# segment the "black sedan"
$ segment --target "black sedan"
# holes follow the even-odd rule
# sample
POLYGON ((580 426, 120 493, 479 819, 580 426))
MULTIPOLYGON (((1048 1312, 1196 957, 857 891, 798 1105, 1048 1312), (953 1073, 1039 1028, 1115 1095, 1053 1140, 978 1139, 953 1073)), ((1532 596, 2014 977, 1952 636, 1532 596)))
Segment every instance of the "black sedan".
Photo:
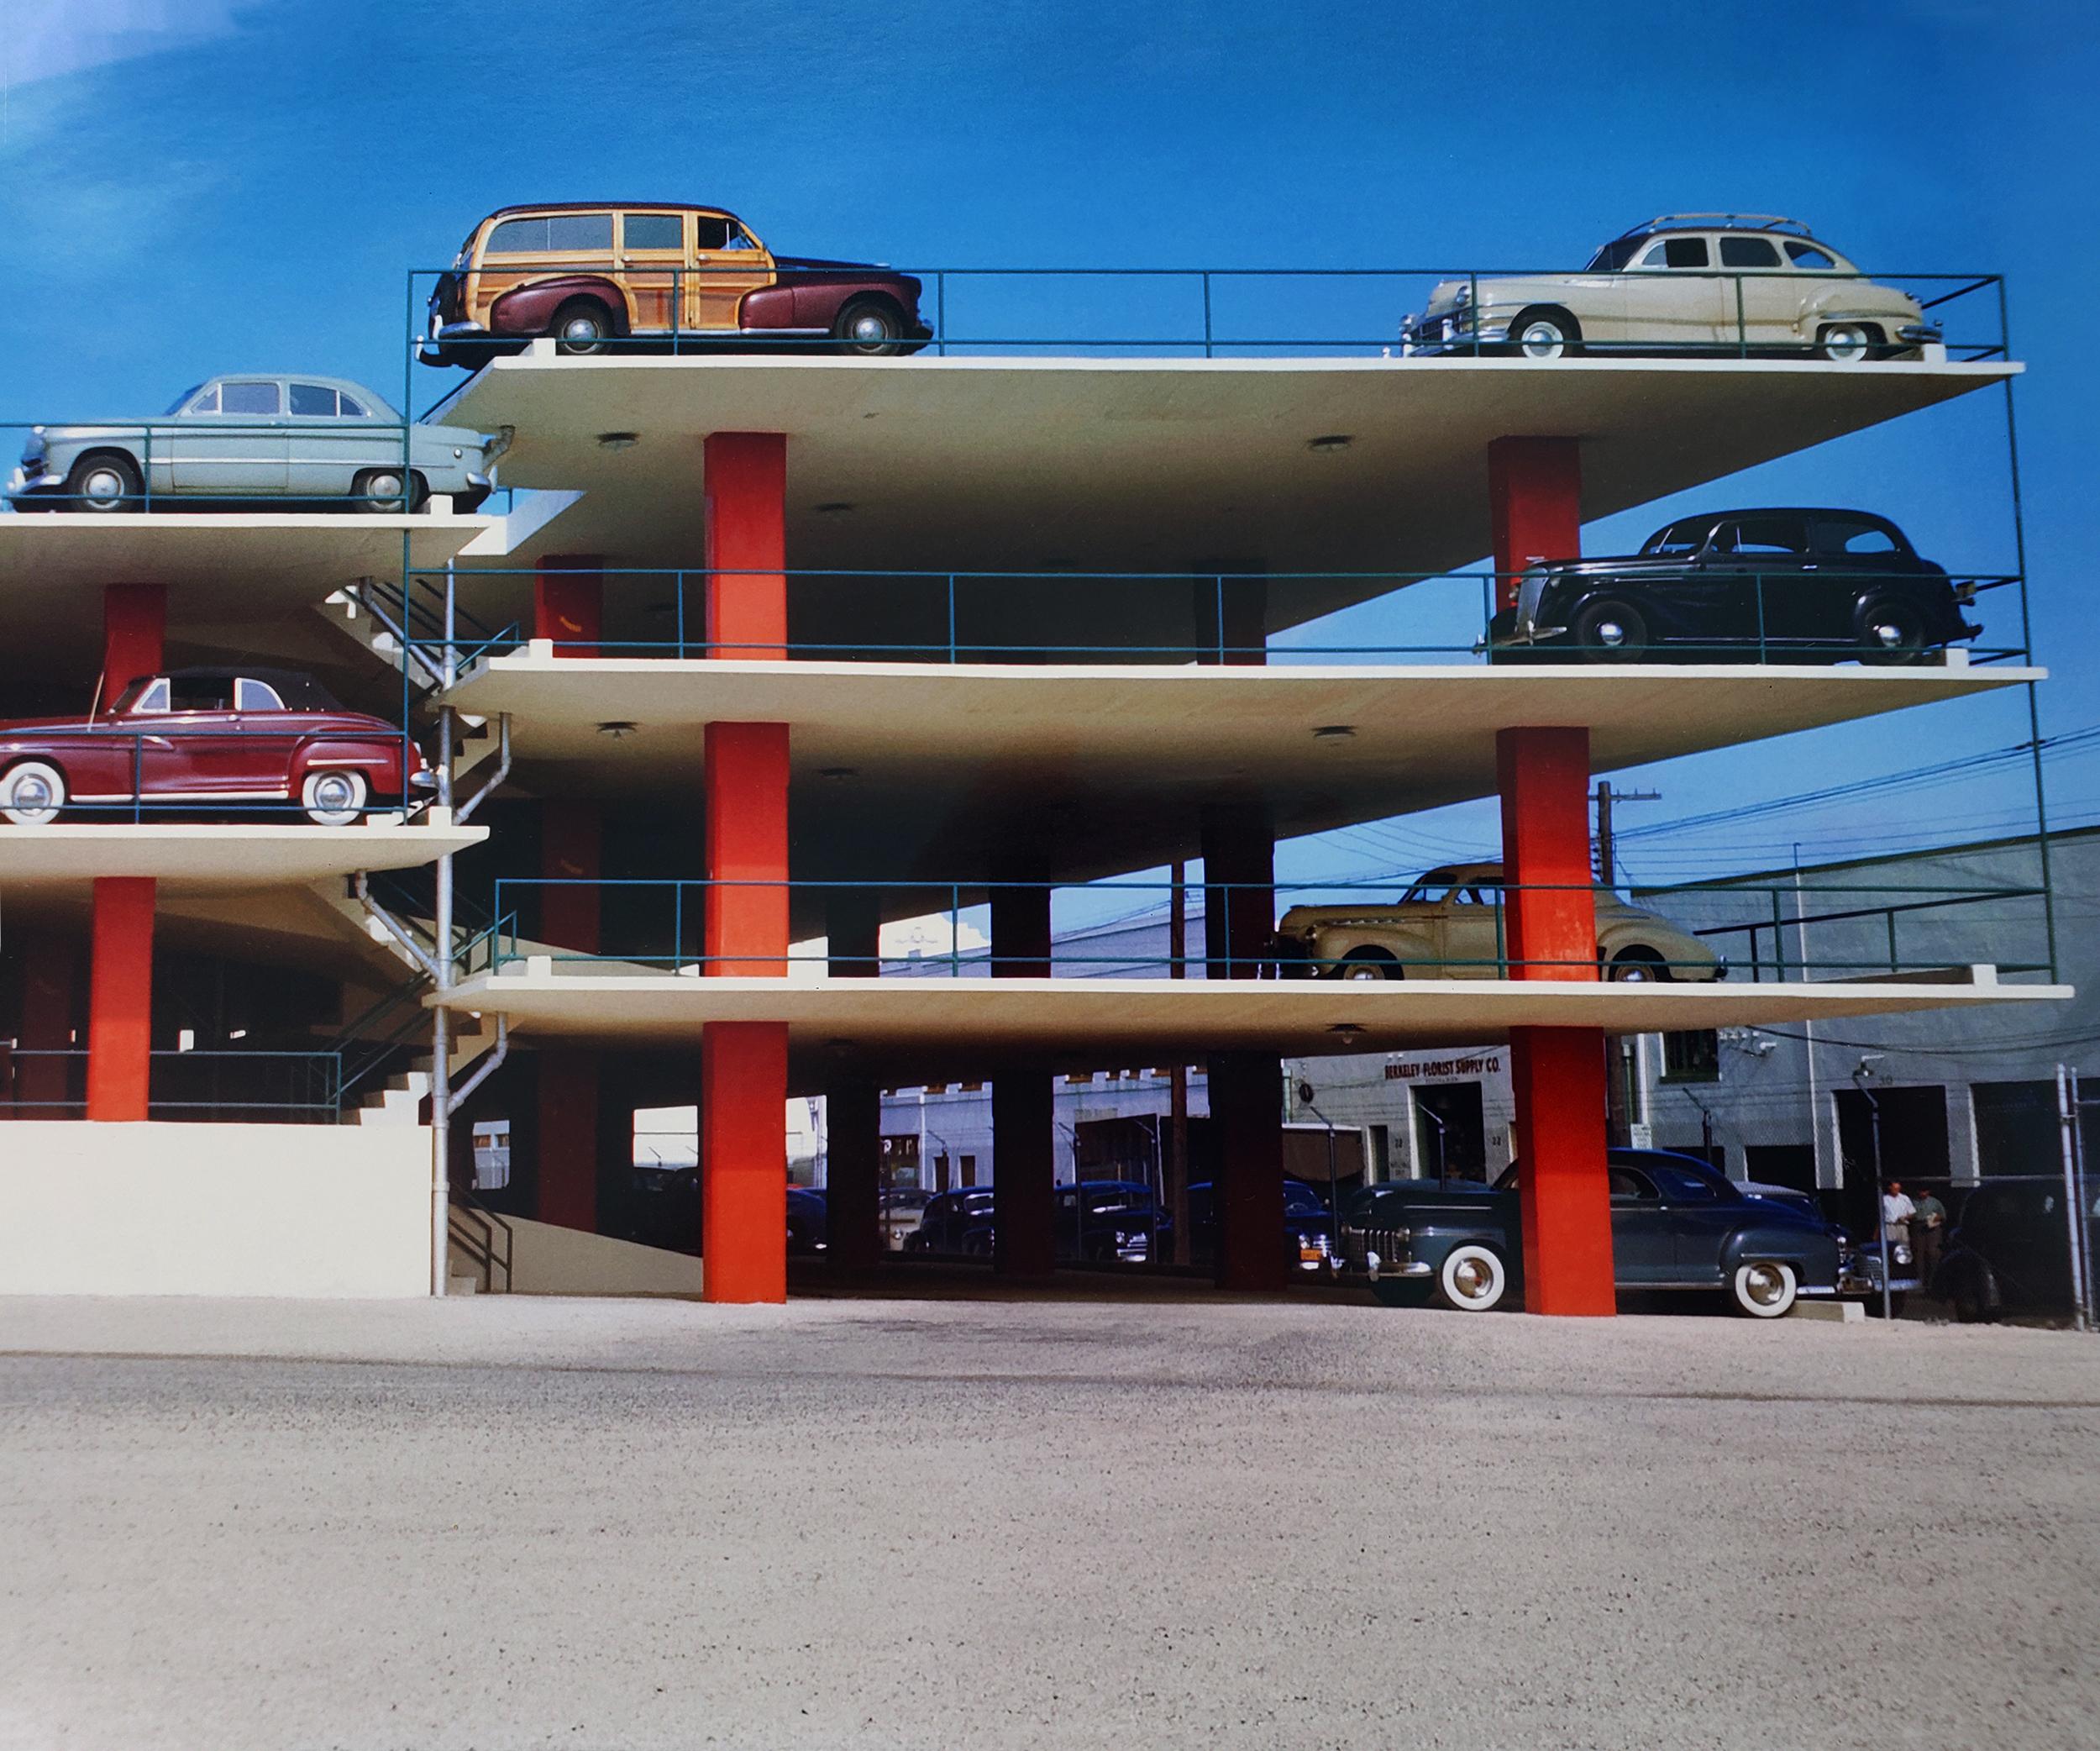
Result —
MULTIPOLYGON (((1842 1247, 1840 1231, 1819 1217, 1787 1204, 1752 1196, 1700 1159, 1662 1150, 1610 1150, 1609 1171, 1615 1278, 1620 1290, 1723 1290, 1739 1312, 1761 1319, 1788 1313, 1800 1295, 1833 1296, 1840 1291, 1842 1247)), ((1446 1306, 1465 1311, 1488 1311, 1521 1291, 1520 1166, 1513 1164, 1491 1187, 1475 1181, 1404 1180, 1367 1186, 1347 1207, 1341 1233, 1345 1269, 1364 1272, 1383 1301, 1399 1306, 1427 1292, 1446 1306)))
MULTIPOLYGON (((1147 1262, 1157 1256, 1167 1225, 1149 1186, 1139 1182, 1102 1179, 1057 1186, 1053 1216, 1056 1256, 1060 1263, 1110 1264, 1147 1262)), ((904 1238, 906 1251, 989 1258, 995 1249, 995 1204, 992 1189, 981 1187, 938 1194, 927 1204, 917 1227, 904 1238)))
MULTIPOLYGON (((1305 1181, 1287 1177, 1284 1183, 1284 1207, 1280 1240, 1289 1265, 1294 1270, 1317 1274, 1334 1268, 1333 1220, 1325 1196, 1305 1181)), ((1214 1189, 1210 1182, 1195 1182, 1188 1188, 1191 1263, 1206 1268, 1215 1263, 1217 1233, 1214 1189)))
MULTIPOLYGON (((1957 1319, 1967 1323, 1989 1320, 2004 1312, 2056 1312, 2071 1309, 2075 1302, 2065 1190, 2060 1180, 2037 1179, 1986 1182, 1970 1195, 1948 1238, 1930 1289, 1935 1297, 1951 1304, 1957 1319)), ((2100 1219, 2100 1199, 2087 1212, 2087 1256, 2092 1256, 2092 1229, 2100 1219)))
POLYGON ((1515 605, 1495 614, 1486 641, 1494 660, 1548 660, 1564 651, 1583 660, 1621 662, 1647 660, 1901 663, 1982 632, 1961 613, 1975 584, 1954 585, 1944 568, 1920 557, 1893 522, 1863 511, 1816 507, 1714 512, 1682 519, 1653 534, 1635 555, 1555 560, 1525 571, 1515 605))

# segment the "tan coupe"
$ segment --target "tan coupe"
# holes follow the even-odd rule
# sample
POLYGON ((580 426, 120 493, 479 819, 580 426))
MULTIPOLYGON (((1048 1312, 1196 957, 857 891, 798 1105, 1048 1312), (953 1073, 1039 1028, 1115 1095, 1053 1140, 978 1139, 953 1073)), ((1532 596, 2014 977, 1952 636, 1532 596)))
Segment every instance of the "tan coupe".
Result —
POLYGON ((1908 293, 1867 281, 1851 262, 1794 221, 1765 215, 1686 214, 1660 217, 1607 244, 1581 273, 1448 280, 1435 287, 1425 312, 1402 323, 1404 351, 1411 355, 1509 354, 1543 361, 1598 350, 1772 355, 1803 353, 1847 364, 1911 353, 1944 339, 1908 293))
MULTIPOLYGON (((1507 977, 1500 961, 1506 950, 1501 917, 1502 867, 1497 862, 1445 866, 1426 873, 1396 904, 1299 905, 1288 909, 1278 927, 1279 957, 1284 971, 1351 979, 1507 977)), ((1725 976, 1725 962, 1704 943, 1651 912, 1628 905, 1608 890, 1599 889, 1595 900, 1599 969, 1614 981, 1714 981, 1725 976)))

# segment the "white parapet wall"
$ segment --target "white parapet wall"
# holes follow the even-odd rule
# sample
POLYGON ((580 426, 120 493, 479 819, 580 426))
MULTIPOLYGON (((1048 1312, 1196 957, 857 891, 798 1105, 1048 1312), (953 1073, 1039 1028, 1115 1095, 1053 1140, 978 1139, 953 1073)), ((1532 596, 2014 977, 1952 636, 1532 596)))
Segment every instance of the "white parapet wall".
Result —
POLYGON ((386 1297, 419 1296, 429 1291, 431 1132, 428 1127, 296 1126, 271 1124, 18 1121, 0 1123, 0 1293, 386 1297))

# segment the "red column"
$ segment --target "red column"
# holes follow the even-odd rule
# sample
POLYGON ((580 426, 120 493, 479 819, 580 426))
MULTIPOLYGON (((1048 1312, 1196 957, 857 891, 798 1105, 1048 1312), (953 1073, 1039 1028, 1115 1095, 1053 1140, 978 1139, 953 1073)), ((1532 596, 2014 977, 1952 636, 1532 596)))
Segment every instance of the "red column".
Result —
MULTIPOLYGON (((1511 1030, 1515 1150, 1523 1165, 1521 1207, 1526 1307, 1542 1314, 1610 1315, 1615 1308, 1606 1154, 1606 1086, 1603 1034, 1593 1029, 1520 1028, 1511 1030)), ((1588 736, 1583 728, 1529 728, 1502 730, 1497 745, 1503 818, 1505 942, 1516 979, 1594 981, 1598 975, 1588 810, 1588 736)))
POLYGON ((535 571, 533 602, 533 638, 554 641, 555 655, 567 659, 598 656, 602 628, 603 591, 602 558, 596 555, 543 555, 535 571))
MULTIPOLYGON (((1219 1140, 1217 1179, 1212 1195, 1218 1224, 1215 1269, 1221 1286, 1252 1290, 1280 1289, 1291 1277, 1292 1262, 1284 1249, 1281 1060, 1273 1054, 1231 1052, 1209 1054, 1206 1068, 1213 1129, 1219 1140)), ((1207 977, 1255 978, 1273 928, 1273 829, 1268 811, 1259 804, 1224 803, 1205 808, 1201 825, 1205 883, 1205 921, 1207 977)))
POLYGON ((163 666, 167 586, 155 583, 108 584, 104 590, 104 641, 101 701, 105 707, 134 681, 158 673, 163 666))
POLYGON ((1509 436, 1493 440, 1488 445, 1488 466, 1494 559, 1499 578, 1497 607, 1511 607, 1516 600, 1517 573, 1537 560, 1578 557, 1580 554, 1581 486, 1579 440, 1572 438, 1509 436))
POLYGON ((712 975, 778 975, 785 973, 789 930, 788 858, 789 730, 785 724, 715 723, 706 726, 704 752, 707 880, 704 941, 705 971, 712 975))
MULTIPOLYGON (((590 1233, 597 1231, 601 1117, 601 1054, 590 1049, 552 1047, 538 1054, 535 1097, 538 1111, 534 1214, 539 1220, 590 1233)), ((599 951, 601 928, 601 810, 594 802, 549 799, 540 805, 540 865, 542 876, 555 882, 581 882, 583 886, 552 886, 541 889, 541 939, 553 948, 592 954, 599 951)))
MULTIPOLYGON (((1056 1265, 1055 1085, 1052 1070, 1040 1064, 1017 1062, 1000 1066, 993 1076, 993 1179, 995 1208, 994 1268, 1001 1275, 1026 1278, 1048 1276, 1056 1265)), ((1049 977, 1051 970, 1051 891, 1045 886, 1000 886, 991 889, 990 911, 992 970, 995 977, 1049 977)))
POLYGON ((723 432, 708 435, 704 446, 706 529, 705 562, 707 568, 706 634, 711 655, 733 660, 784 658, 787 639, 785 538, 786 439, 780 433, 723 432))
POLYGON ((783 1023, 714 1023, 702 1028, 701 1140, 702 1170, 702 1233, 705 1299, 716 1302, 780 1302, 786 1298, 786 1226, 785 1105, 788 1070, 788 1029, 783 1023))
POLYGON ((154 918, 156 884, 152 878, 98 878, 94 881, 87 1103, 88 1120, 143 1122, 148 1116, 154 918))

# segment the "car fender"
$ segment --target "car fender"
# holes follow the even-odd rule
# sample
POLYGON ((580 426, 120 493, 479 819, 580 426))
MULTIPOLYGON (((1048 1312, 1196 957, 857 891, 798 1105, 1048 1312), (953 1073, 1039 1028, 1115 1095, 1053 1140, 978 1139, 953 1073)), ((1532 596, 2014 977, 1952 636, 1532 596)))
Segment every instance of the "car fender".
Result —
POLYGON ((631 326, 632 314, 626 296, 617 282, 606 276, 593 274, 570 274, 533 281, 499 294, 490 308, 488 327, 491 334, 506 337, 538 336, 549 328, 558 308, 578 297, 591 297, 608 308, 622 333, 631 326))
POLYGON ((377 797, 399 797, 403 793, 402 751, 397 744, 370 734, 312 734, 302 739, 293 752, 287 773, 287 786, 296 796, 309 772, 315 770, 352 770, 364 773, 372 793, 377 797))
POLYGON ((1837 1285, 1840 1264, 1840 1249, 1833 1236, 1806 1228, 1780 1227, 1768 1223, 1751 1223, 1732 1230, 1724 1238, 1718 1253, 1722 1281, 1727 1281, 1740 1265, 1753 1259, 1765 1259, 1793 1265, 1802 1287, 1833 1288, 1837 1285))
POLYGON ((1996 1272, 1981 1253, 1968 1248, 1957 1248, 1945 1254, 1929 1286, 1935 1300, 1951 1301, 1963 1283, 1972 1281, 1977 1286, 1977 1300, 1986 1309, 1995 1311, 2003 1305, 2003 1290, 1996 1272))

